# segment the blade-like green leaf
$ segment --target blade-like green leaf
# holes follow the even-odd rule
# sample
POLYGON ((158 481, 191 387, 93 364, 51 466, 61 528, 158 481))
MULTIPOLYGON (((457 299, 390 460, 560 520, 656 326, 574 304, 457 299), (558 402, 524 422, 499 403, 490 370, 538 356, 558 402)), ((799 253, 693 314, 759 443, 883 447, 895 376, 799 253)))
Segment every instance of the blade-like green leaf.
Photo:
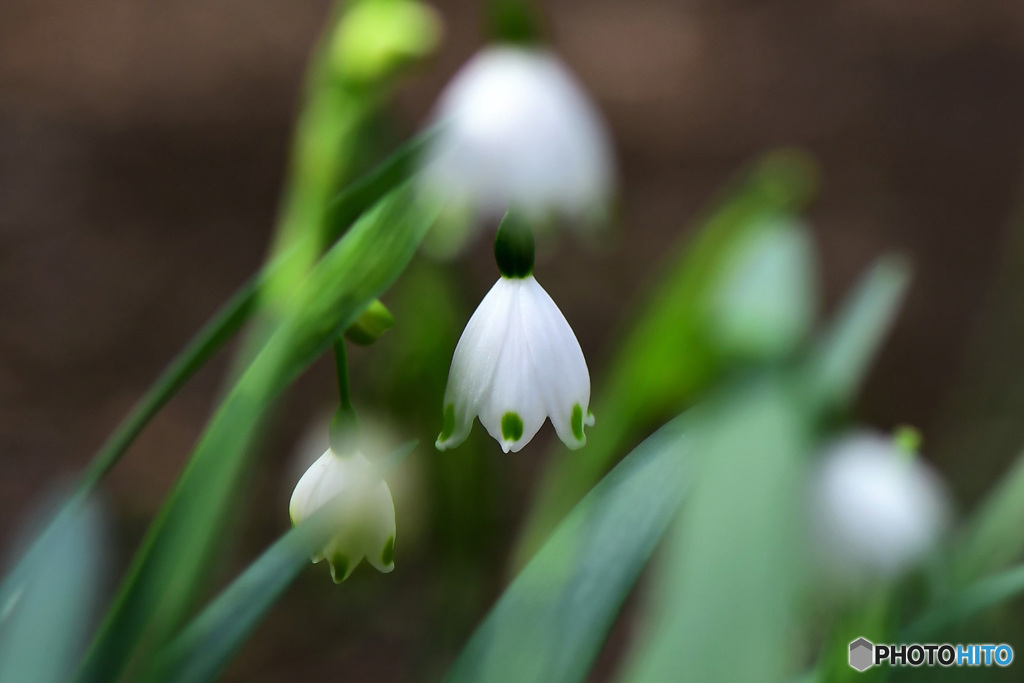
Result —
POLYGON ((104 536, 99 512, 89 500, 77 499, 75 504, 63 507, 57 519, 48 525, 32 548, 38 551, 27 556, 21 582, 0 601, 0 681, 7 683, 65 683, 73 676, 87 639, 102 588, 101 576, 105 561, 104 536))
POLYGON ((350 232, 327 253, 297 291, 281 324, 220 406, 200 440, 186 468, 150 530, 83 669, 82 681, 116 681, 126 669, 143 664, 138 660, 162 645, 186 614, 213 558, 262 416, 275 397, 345 329, 401 273, 433 220, 416 206, 414 190, 408 186, 387 197, 354 225, 350 232))
POLYGON ((901 633, 898 642, 929 642, 942 635, 944 629, 964 622, 988 609, 1004 603, 1024 593, 1024 565, 1019 565, 1004 572, 985 578, 954 594, 906 627, 901 633))
POLYGON ((809 443, 809 422, 792 390, 783 381, 768 378, 742 385, 707 407, 707 420, 694 435, 695 447, 701 451, 701 471, 681 516, 670 533, 669 546, 650 597, 649 625, 626 668, 625 681, 781 681, 791 665, 790 633, 795 626, 799 581, 803 571, 800 526, 804 460, 809 443))
POLYGON ((910 281, 910 268, 902 258, 890 255, 880 258, 863 277, 838 314, 835 322, 819 342, 810 360, 807 370, 807 389, 814 403, 824 411, 843 408, 854 396, 892 325, 910 281))
MULTIPOLYGON (((164 371, 98 451, 78 484, 76 495, 64 506, 68 509, 81 504, 93 488, 119 460, 148 423, 184 385, 238 330, 251 317, 261 284, 276 266, 271 263, 237 292, 234 296, 195 336, 164 371)), ((330 205, 325 223, 331 243, 340 238, 357 218, 410 176, 416 166, 418 156, 432 133, 427 132, 410 141, 373 171, 338 195, 330 205)), ((5 577, 0 588, 0 603, 12 594, 26 577, 32 575, 33 557, 44 553, 38 547, 47 532, 44 531, 5 577)), ((69 511, 61 511, 51 524, 56 525, 69 511)), ((284 254, 279 258, 287 259, 290 255, 284 254)))
POLYGON ((953 563, 953 577, 956 585, 963 586, 981 576, 1000 570, 1024 554, 1024 454, 1021 454, 1010 471, 987 497, 965 528, 956 546, 953 563))
POLYGON ((687 490, 692 463, 684 416, 666 425, 622 461, 577 506, 514 581, 471 638, 446 679, 453 683, 504 683, 508 681, 529 681, 533 683, 570 683, 584 678, 619 608, 673 516, 687 490))
POLYGON ((549 460, 535 502, 517 550, 516 563, 521 566, 541 544, 557 523, 623 452, 632 438, 686 407, 718 374, 722 365, 714 344, 707 336, 707 317, 714 293, 736 250, 762 231, 774 229, 777 220, 801 209, 813 196, 816 182, 814 163, 799 153, 784 151, 768 155, 717 200, 708 214, 698 221, 699 230, 687 237, 650 298, 627 328, 629 332, 614 360, 593 405, 598 424, 589 435, 585 458, 559 447, 549 460))
MULTIPOLYGON (((281 263, 294 257, 289 251, 268 265, 241 288, 194 337, 163 372, 95 455, 80 484, 81 490, 90 490, 112 468, 147 424, 185 384, 241 327, 250 317, 262 286, 281 263)), ((329 205, 324 223, 328 245, 339 239, 358 217, 410 176, 416 165, 417 159, 431 133, 424 133, 399 149, 370 173, 341 192, 329 205)))

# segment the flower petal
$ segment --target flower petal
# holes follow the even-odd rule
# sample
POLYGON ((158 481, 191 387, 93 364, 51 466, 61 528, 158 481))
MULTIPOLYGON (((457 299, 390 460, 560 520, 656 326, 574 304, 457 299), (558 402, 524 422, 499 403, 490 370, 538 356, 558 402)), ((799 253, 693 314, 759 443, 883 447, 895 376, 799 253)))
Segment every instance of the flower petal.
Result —
POLYGON ((535 376, 540 380, 537 385, 547 412, 560 439, 570 448, 579 448, 587 443, 583 427, 593 423, 593 416, 589 414, 590 378, 584 355, 576 337, 561 311, 540 284, 531 276, 525 280, 522 296, 524 334, 527 340, 535 376))
POLYGON ((500 444, 505 452, 517 452, 533 438, 542 425, 547 415, 546 405, 539 389, 540 384, 548 379, 536 376, 531 361, 523 317, 526 312, 524 308, 524 294, 527 289, 527 279, 506 279, 514 289, 507 315, 509 323, 489 394, 485 398, 479 412, 481 422, 500 444))
POLYGON ((472 424, 486 395, 490 390, 497 363, 509 326, 508 309, 515 290, 505 278, 500 278, 484 298, 468 322, 454 353, 445 394, 443 413, 444 422, 442 432, 434 445, 442 451, 459 445, 468 437, 472 424))

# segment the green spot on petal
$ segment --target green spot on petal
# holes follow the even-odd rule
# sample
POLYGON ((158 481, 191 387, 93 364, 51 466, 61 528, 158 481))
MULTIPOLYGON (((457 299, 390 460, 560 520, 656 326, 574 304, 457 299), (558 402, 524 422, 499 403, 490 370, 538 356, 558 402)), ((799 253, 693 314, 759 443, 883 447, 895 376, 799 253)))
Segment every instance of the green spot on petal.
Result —
POLYGON ((578 441, 584 441, 583 416, 583 411, 580 404, 576 403, 573 407, 571 417, 571 427, 573 434, 578 441))
POLYGON ((443 426, 442 431, 439 437, 441 441, 445 441, 453 435, 455 427, 454 404, 449 404, 445 406, 443 413, 443 426))
POLYGON ((347 576, 350 564, 348 558, 343 555, 336 555, 330 559, 330 566, 332 577, 335 583, 339 584, 344 581, 347 576))
POLYGON ((508 412, 502 417, 501 426, 502 436, 507 441, 517 441, 522 437, 523 431, 523 422, 520 416, 514 412, 508 412))
POLYGON ((394 537, 390 537, 386 543, 382 552, 381 559, 382 564, 385 566, 392 564, 393 560, 394 537))

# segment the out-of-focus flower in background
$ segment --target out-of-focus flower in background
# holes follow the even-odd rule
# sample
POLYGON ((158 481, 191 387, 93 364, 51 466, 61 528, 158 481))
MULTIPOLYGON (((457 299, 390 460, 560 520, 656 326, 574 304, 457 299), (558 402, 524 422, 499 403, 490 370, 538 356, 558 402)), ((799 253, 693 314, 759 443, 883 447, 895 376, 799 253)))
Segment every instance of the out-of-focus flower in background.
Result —
POLYGON ((297 525, 328 503, 337 506, 336 531, 323 551, 312 558, 314 562, 328 560, 334 580, 340 582, 347 578, 364 557, 377 570, 387 573, 394 569, 393 552, 396 530, 394 503, 389 489, 376 468, 362 453, 356 452, 350 455, 339 455, 329 448, 303 475, 296 486, 291 498, 289 510, 293 524, 297 525))
POLYGON ((609 133, 596 107, 566 67, 552 52, 542 48, 502 45, 484 49, 463 66, 440 96, 430 123, 438 130, 428 147, 420 181, 426 195, 444 206, 441 236, 434 240, 436 250, 452 253, 462 245, 469 229, 480 219, 499 216, 512 206, 526 213, 535 225, 541 226, 553 215, 595 223, 606 217, 616 181, 609 133))
POLYGON ((922 560, 936 547, 950 521, 950 505, 943 482, 921 459, 900 449, 891 438, 874 432, 862 431, 845 436, 828 447, 811 480, 811 511, 816 543, 832 580, 856 588, 874 581, 896 578, 922 560))

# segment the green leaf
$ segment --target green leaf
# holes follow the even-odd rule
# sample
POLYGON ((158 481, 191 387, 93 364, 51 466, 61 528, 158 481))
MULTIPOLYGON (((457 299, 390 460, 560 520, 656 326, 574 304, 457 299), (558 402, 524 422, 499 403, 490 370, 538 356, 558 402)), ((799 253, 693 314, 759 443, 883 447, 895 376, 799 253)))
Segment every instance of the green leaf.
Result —
POLYGON ((562 683, 583 680, 619 608, 673 516, 687 490, 693 461, 685 434, 687 423, 685 416, 666 425, 622 461, 573 510, 524 570, 518 575, 467 644, 446 679, 453 683, 478 683, 516 681, 562 683))
POLYGON ((1019 565, 1009 570, 980 580, 950 597, 906 627, 900 635, 898 642, 929 642, 942 635, 945 629, 964 622, 988 609, 1004 603, 1024 593, 1024 565, 1019 565))
POLYGON ((66 505, 33 543, 22 564, 22 571, 0 596, 0 681, 7 683, 64 683, 72 678, 87 640, 102 586, 102 571, 106 560, 101 516, 93 503, 77 497, 73 504, 66 505))
POLYGON ((794 151, 781 151, 766 156, 721 196, 707 215, 697 221, 698 229, 693 237, 689 232, 650 297, 626 329, 630 330, 613 361, 592 407, 598 423, 589 435, 584 457, 561 448, 551 456, 541 481, 538 496, 517 549, 516 563, 521 566, 547 537, 553 527, 614 462, 635 436, 686 407, 719 375, 722 360, 707 334, 709 304, 724 272, 738 248, 806 205, 814 195, 815 169, 810 159, 794 151))
POLYGON ((263 417, 275 397, 343 332, 402 272, 433 219, 416 206, 414 189, 408 186, 391 194, 355 224, 349 233, 326 254, 291 299, 278 328, 224 400, 202 436, 186 468, 146 536, 102 630, 92 648, 81 677, 86 681, 111 681, 143 664, 145 659, 168 638, 187 613, 210 567, 263 417))
POLYGON ((879 259, 863 277, 838 314, 835 322, 819 341, 807 365, 807 389, 813 402, 819 404, 823 410, 833 410, 845 407, 856 393, 869 367, 891 327, 902 302, 910 280, 910 269, 902 258, 890 255, 879 259))
POLYGON ((809 421, 793 391, 779 379, 767 378, 742 385, 705 407, 707 419, 692 436, 696 449, 700 449, 702 468, 681 516, 670 533, 669 544, 649 600, 648 628, 629 661, 624 679, 630 681, 664 681, 684 679, 696 681, 771 681, 783 679, 790 667, 791 637, 794 632, 803 555, 801 525, 804 462, 809 443, 809 421))
POLYGON ((1024 550, 1024 453, 1018 457, 1012 469, 985 499, 960 536, 953 559, 953 577, 956 584, 962 586, 982 576, 1000 570, 1021 556, 1024 550))
MULTIPOLYGON (((80 489, 85 492, 95 486, 116 463, 148 423, 184 385, 251 317, 262 286, 281 263, 293 258, 293 253, 287 252, 267 266, 240 289, 193 338, 164 371, 95 455, 80 484, 80 489)), ((354 183, 332 200, 324 222, 327 240, 330 245, 341 237, 357 218, 410 176, 415 168, 418 157, 430 137, 429 131, 407 143, 365 177, 354 183)))
MULTIPOLYGON (((149 422, 184 385, 251 317, 262 284, 280 261, 292 257, 286 252, 243 286, 194 337, 163 372, 97 452, 78 484, 76 495, 65 505, 68 509, 79 504, 116 464, 149 422)), ((328 239, 333 242, 340 238, 357 218, 410 176, 416 167, 418 156, 432 133, 427 132, 409 142, 369 174, 350 186, 331 202, 325 222, 328 239)), ((41 552, 37 547, 48 532, 43 532, 15 566, 9 571, 0 587, 0 601, 13 592, 24 576, 33 574, 34 561, 30 559, 41 552)), ((54 525, 71 511, 63 511, 54 517, 54 525)))

